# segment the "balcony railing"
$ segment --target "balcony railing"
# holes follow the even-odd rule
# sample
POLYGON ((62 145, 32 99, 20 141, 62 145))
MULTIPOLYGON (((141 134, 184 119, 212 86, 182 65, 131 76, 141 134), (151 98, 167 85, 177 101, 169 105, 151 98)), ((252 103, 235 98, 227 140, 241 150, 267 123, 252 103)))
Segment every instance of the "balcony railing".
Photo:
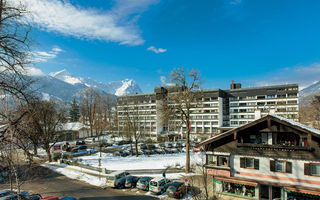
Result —
POLYGON ((277 145, 261 144, 242 143, 241 143, 237 143, 237 147, 241 147, 255 149, 262 149, 286 151, 314 151, 314 148, 310 147, 294 146, 277 145))

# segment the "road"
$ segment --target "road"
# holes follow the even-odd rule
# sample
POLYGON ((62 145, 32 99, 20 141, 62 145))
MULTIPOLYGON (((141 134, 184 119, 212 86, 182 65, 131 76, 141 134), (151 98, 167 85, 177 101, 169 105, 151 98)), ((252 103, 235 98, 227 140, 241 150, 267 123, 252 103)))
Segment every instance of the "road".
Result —
MULTIPOLYGON (((136 191, 128 191, 118 190, 110 188, 104 189, 90 185, 86 183, 75 180, 70 179, 62 175, 43 167, 38 167, 36 173, 34 173, 34 176, 30 176, 23 182, 22 189, 31 193, 40 193, 43 197, 51 195, 55 195, 60 197, 71 196, 77 197, 80 200, 147 200, 156 199, 156 198, 145 196, 144 192, 136 191)), ((0 184, 0 189, 5 189, 9 188, 9 184, 0 184)))

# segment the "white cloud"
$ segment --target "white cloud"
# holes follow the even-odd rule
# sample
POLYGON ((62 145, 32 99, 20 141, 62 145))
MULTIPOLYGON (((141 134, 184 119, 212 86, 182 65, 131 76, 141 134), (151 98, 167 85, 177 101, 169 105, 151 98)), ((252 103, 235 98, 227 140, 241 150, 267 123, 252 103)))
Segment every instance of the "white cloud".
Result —
POLYGON ((300 90, 316 82, 320 81, 320 63, 313 63, 309 65, 297 65, 292 67, 288 67, 273 71, 268 74, 263 75, 263 77, 261 77, 252 81, 255 85, 261 86, 266 85, 284 84, 293 83, 297 83, 299 84, 299 88, 300 90))
POLYGON ((42 76, 46 75, 38 68, 32 67, 25 67, 25 69, 24 73, 31 76, 42 76))
POLYGON ((145 41, 141 38, 139 29, 134 24, 134 19, 129 20, 129 16, 138 16, 136 15, 132 15, 143 11, 145 9, 151 4, 157 2, 156 0, 143 0, 139 1, 119 0, 116 3, 114 8, 108 11, 103 11, 96 9, 86 9, 82 8, 77 5, 73 5, 67 1, 55 0, 21 0, 26 6, 30 13, 27 17, 27 21, 41 29, 50 32, 51 31, 78 38, 91 39, 96 39, 106 41, 117 42, 121 44, 132 45, 141 45, 145 41))
POLYGON ((159 53, 163 53, 167 51, 167 49, 159 48, 153 47, 155 46, 150 46, 150 47, 146 49, 149 51, 151 51, 157 54, 159 53))
POLYGON ((46 52, 47 51, 36 51, 31 53, 31 61, 34 62, 46 62, 50 59, 56 58, 59 53, 63 52, 63 50, 61 48, 57 47, 53 47, 50 51, 46 52))

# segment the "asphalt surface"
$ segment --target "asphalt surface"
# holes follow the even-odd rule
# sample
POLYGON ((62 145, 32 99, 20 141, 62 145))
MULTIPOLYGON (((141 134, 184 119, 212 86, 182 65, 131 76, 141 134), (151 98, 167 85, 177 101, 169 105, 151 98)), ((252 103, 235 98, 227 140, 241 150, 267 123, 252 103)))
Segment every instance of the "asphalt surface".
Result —
MULTIPOLYGON (((70 179, 62 175, 43 167, 37 167, 32 173, 28 173, 28 176, 24 177, 22 188, 23 190, 33 194, 40 194, 44 197, 53 195, 61 197, 72 196, 76 197, 80 200, 146 200, 157 199, 152 197, 144 195, 144 192, 136 190, 123 191, 110 188, 104 189, 90 185, 86 183, 75 180, 70 179)), ((10 186, 6 183, 0 184, 0 189, 8 189, 10 186)))

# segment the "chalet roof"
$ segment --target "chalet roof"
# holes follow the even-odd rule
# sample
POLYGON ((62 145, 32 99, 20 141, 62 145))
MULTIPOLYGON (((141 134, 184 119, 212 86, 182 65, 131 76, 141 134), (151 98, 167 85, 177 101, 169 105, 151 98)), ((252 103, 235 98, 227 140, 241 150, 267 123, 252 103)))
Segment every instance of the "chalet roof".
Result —
POLYGON ((242 126, 237 127, 223 133, 210 138, 200 143, 199 146, 202 146, 217 140, 221 138, 223 138, 232 134, 236 131, 244 130, 245 129, 255 125, 260 122, 267 120, 269 118, 284 124, 292 127, 298 129, 308 132, 312 134, 320 136, 320 130, 307 126, 298 122, 293 121, 283 117, 275 115, 268 115, 266 116, 251 122, 242 126))

